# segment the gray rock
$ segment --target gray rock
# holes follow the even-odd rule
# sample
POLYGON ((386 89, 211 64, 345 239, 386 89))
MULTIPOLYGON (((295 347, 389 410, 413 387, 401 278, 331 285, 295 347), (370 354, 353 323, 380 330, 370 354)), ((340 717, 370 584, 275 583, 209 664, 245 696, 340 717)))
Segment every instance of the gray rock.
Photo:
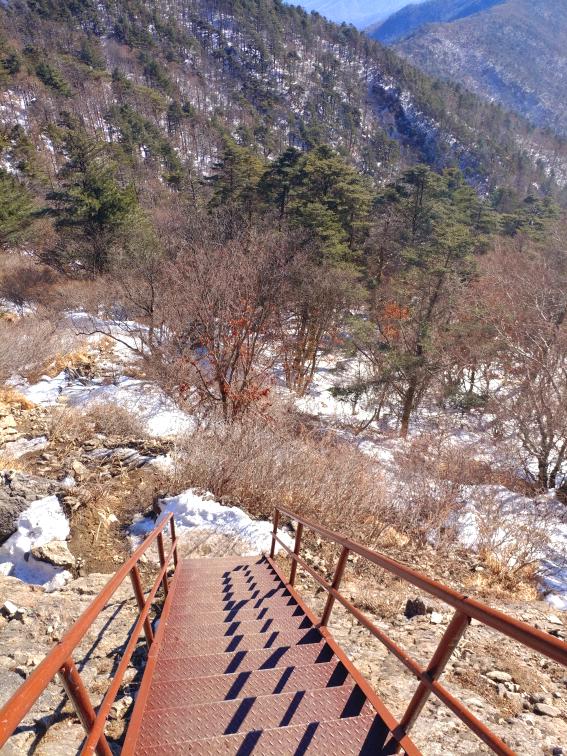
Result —
POLYGON ((486 673, 486 677, 495 682, 501 683, 510 682, 512 681, 512 676, 506 672, 495 670, 486 673))
POLYGON ((537 703, 534 707, 534 712, 540 715, 546 716, 554 718, 560 716, 562 712, 556 707, 543 703, 537 703))
POLYGON ((31 550, 32 555, 37 559, 41 561, 47 562, 57 567, 69 569, 75 567, 75 558, 69 550, 67 543, 64 541, 53 541, 43 545, 34 547, 31 550))

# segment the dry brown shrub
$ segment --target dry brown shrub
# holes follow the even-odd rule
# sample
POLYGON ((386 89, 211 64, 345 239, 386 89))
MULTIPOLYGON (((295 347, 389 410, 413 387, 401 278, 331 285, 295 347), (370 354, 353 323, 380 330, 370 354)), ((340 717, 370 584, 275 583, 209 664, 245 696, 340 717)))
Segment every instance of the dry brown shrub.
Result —
POLYGON ((70 352, 76 344, 77 339, 64 322, 47 316, 29 315, 11 323, 0 318, 0 382, 4 382, 13 375, 20 375, 33 382, 39 379, 45 367, 57 354, 70 352))
POLYGON ((259 517, 272 517, 275 506, 283 506, 370 545, 376 544, 381 533, 388 523, 388 513, 378 465, 370 458, 332 434, 320 435, 303 429, 292 409, 281 407, 278 419, 269 423, 261 418, 250 418, 238 423, 220 423, 201 428, 182 440, 179 451, 183 479, 186 485, 207 489, 220 498, 224 497, 243 506, 252 514, 259 517))
POLYGON ((89 405, 86 411, 86 420, 93 425, 95 432, 108 436, 117 436, 123 438, 134 438, 138 439, 146 437, 148 434, 140 420, 130 411, 126 408, 113 402, 104 402, 100 401, 89 405))
POLYGON ((2 271, 0 275, 0 298, 7 300, 21 313, 26 307, 35 306, 39 304, 49 306, 52 300, 52 292, 60 277, 55 270, 42 264, 38 264, 35 260, 15 254, 11 254, 2 256, 2 271))
POLYGON ((138 419, 127 409, 113 402, 106 403, 98 402, 89 405, 85 410, 81 408, 72 406, 55 407, 51 415, 51 422, 49 433, 51 439, 80 445, 92 437, 95 433, 114 437, 140 439, 146 437, 147 433, 138 419))
POLYGON ((91 438, 94 432, 94 423, 88 418, 84 412, 75 407, 62 406, 53 408, 50 419, 50 424, 48 430, 48 436, 51 440, 75 445, 79 445, 91 438))
POLYGON ((87 347, 84 346, 79 349, 69 352, 56 354, 45 367, 43 372, 50 377, 54 377, 61 373, 65 368, 72 367, 76 368, 81 367, 89 367, 92 363, 92 358, 87 347))
POLYGON ((8 387, 0 388, 0 403, 15 405, 19 404, 21 409, 26 410, 34 409, 35 405, 24 396, 15 390, 8 387))

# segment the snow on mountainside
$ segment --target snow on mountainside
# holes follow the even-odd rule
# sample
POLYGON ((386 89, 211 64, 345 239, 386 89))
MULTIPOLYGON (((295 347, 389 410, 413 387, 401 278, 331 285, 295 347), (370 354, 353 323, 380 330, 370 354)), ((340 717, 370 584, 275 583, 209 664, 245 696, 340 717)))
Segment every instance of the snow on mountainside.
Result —
POLYGON ((483 8, 471 14, 465 8, 473 9, 486 3, 441 2, 434 0, 419 7, 408 6, 369 33, 385 43, 392 43, 397 53, 431 75, 457 82, 486 99, 495 102, 528 118, 537 126, 550 128, 561 136, 567 136, 567 105, 564 95, 567 83, 567 0, 510 0, 483 8))

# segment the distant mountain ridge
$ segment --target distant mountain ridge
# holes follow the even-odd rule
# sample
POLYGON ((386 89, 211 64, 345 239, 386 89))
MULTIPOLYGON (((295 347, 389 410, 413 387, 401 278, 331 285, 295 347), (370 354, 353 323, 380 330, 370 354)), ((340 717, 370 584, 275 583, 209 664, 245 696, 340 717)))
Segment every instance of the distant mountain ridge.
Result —
POLYGON ((315 11, 326 18, 336 23, 344 22, 355 26, 360 29, 367 27, 387 18, 405 5, 406 0, 307 0, 299 4, 308 12, 315 11))
POLYGON ((367 30, 368 35, 386 44, 390 44, 398 54, 430 75, 459 83, 485 99, 517 112, 539 127, 549 128, 562 137, 567 136, 567 0, 430 0, 419 6, 409 5, 382 23, 367 30))
POLYGON ((438 23, 445 23, 464 18, 503 2, 503 0, 436 0, 430 0, 424 3, 407 5, 385 20, 371 26, 366 30, 368 35, 384 44, 390 44, 414 31, 425 24, 438 23))

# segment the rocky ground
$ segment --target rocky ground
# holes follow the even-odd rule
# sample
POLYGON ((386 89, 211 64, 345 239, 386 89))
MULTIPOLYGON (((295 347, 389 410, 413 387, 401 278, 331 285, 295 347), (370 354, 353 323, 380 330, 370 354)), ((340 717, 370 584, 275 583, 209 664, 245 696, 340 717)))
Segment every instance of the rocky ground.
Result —
MULTIPOLYGON (((36 407, 14 393, 0 394, 0 544, 13 533, 15 518, 34 500, 56 494, 71 524, 67 541, 33 553, 40 559, 64 561, 74 579, 53 594, 0 573, 0 704, 6 701, 83 610, 132 550, 127 531, 135 518, 151 511, 158 495, 178 493, 183 482, 151 462, 171 452, 172 441, 155 441, 124 427, 102 427, 104 418, 82 419, 66 407, 36 407), (34 442, 23 455, 13 444, 34 442)), ((567 751, 567 670, 473 622, 442 679, 447 688, 522 756, 559 756, 567 751)), ((350 561, 343 583, 344 594, 424 666, 450 620, 451 610, 399 581, 367 568, 357 559, 350 561), (408 602, 417 599, 413 611, 406 612, 408 602)), ((447 561, 431 550, 391 553, 427 574, 559 637, 567 639, 567 617, 540 600, 532 585, 507 587, 489 578, 489 568, 474 554, 456 551, 447 561)), ((78 647, 75 659, 94 705, 102 700, 137 612, 129 582, 122 587, 78 647)), ((334 607, 330 629, 395 715, 401 716, 417 684, 393 657, 339 606, 334 607)), ((76 754, 84 733, 58 682, 52 682, 1 753, 48 756, 76 754)), ((428 703, 414 731, 414 739, 427 756, 475 756, 489 751, 449 712, 433 700, 428 703)), ((106 732, 117 753, 145 664, 146 647, 141 640, 106 732)), ((208 557, 246 553, 246 545, 203 529, 189 536, 181 546, 182 555, 208 557)), ((305 539, 307 560, 328 577, 336 556, 317 539, 305 539)), ((299 573, 298 588, 319 615, 326 600, 311 578, 299 573)), ((141 567, 143 579, 148 584, 156 569, 151 559, 141 567)), ((159 612, 160 600, 156 602, 152 615, 159 612)))
MULTIPOLYGON (((473 620, 465 636, 461 641, 441 680, 451 694, 461 701, 483 722, 521 756, 559 756, 567 752, 567 670, 473 620)), ((432 656, 453 614, 451 608, 390 576, 371 570, 366 572, 356 556, 349 564, 341 585, 341 593, 424 668, 432 656)), ((395 716, 400 719, 418 683, 406 668, 341 606, 335 602, 329 626, 338 642, 395 716)), ((426 756, 474 756, 491 751, 433 696, 426 706, 413 731, 413 739, 426 756)), ((562 639, 567 639, 567 622, 543 601, 512 602, 501 599, 489 601, 492 606, 562 639)), ((318 617, 322 615, 327 593, 304 571, 299 568, 296 588, 318 617)), ((306 551, 306 561, 328 580, 332 579, 332 561, 320 556, 321 541, 310 543, 311 551, 306 551)), ((281 555, 278 559, 286 574, 289 570, 289 560, 281 555)), ((412 567, 424 569, 417 556, 412 561, 412 567)), ((453 573, 450 581, 454 587, 459 577, 453 573)))
MULTIPOLYGON (((108 575, 92 574, 69 582, 61 591, 47 594, 40 587, 28 585, 12 577, 0 577, 0 601, 3 607, 0 618, 0 705, 4 704, 85 609, 109 579, 108 575)), ((75 651, 74 658, 93 705, 100 704, 115 670, 138 610, 128 580, 118 591, 87 633, 75 651)), ((29 754, 40 756, 64 756, 77 753, 84 736, 84 731, 56 678, 48 687, 1 752, 7 756, 29 754)), ((112 748, 118 753, 130 709, 142 675, 148 653, 145 643, 141 641, 128 669, 106 730, 112 748)))

